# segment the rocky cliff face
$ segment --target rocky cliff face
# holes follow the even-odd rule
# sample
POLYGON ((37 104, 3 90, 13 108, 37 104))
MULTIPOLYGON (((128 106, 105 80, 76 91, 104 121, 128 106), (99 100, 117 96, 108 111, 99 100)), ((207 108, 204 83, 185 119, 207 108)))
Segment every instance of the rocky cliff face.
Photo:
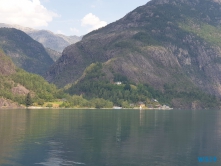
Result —
POLYGON ((220 1, 216 0, 152 0, 145 5, 138 8, 128 14, 123 18, 105 27, 85 35, 81 42, 70 46, 65 49, 61 58, 52 66, 47 75, 47 79, 61 87, 69 83, 72 83, 80 77, 86 67, 95 62, 102 62, 104 65, 104 70, 110 80, 113 79, 113 73, 119 73, 128 77, 132 82, 139 83, 147 83, 160 90, 164 91, 165 84, 173 85, 178 91, 187 91, 197 87, 204 91, 221 97, 221 45, 220 38, 221 32, 220 28, 221 18, 221 8, 220 1))

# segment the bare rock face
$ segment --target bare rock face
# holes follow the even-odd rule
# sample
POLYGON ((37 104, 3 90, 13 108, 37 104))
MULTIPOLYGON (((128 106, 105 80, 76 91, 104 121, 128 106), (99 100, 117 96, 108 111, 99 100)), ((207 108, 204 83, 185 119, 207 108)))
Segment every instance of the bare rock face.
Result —
POLYGON ((24 96, 28 94, 30 91, 23 86, 18 84, 17 86, 12 88, 12 93, 16 95, 20 95, 24 96))

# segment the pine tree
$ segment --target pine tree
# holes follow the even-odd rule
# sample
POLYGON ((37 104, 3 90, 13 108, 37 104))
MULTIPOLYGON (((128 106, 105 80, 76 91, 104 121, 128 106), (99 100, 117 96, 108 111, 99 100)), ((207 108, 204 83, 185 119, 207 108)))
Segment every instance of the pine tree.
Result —
POLYGON ((30 93, 28 93, 26 99, 26 101, 25 102, 27 107, 32 105, 32 101, 30 93))

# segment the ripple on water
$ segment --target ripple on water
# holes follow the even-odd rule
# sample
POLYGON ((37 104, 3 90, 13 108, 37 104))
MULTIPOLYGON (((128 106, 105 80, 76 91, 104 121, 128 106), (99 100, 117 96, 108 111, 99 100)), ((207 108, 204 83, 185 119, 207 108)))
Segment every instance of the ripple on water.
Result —
POLYGON ((49 157, 45 162, 35 163, 36 165, 51 166, 60 166, 64 165, 62 166, 75 165, 86 165, 85 163, 79 162, 68 160, 66 160, 62 158, 61 154, 65 153, 65 152, 61 150, 57 150, 62 146, 62 143, 53 141, 49 141, 48 143, 51 147, 51 149, 53 149, 48 151, 49 157))
POLYGON ((77 165, 87 165, 84 163, 72 161, 64 160, 60 158, 49 158, 46 162, 36 163, 35 163, 36 165, 51 166, 58 166, 65 165, 63 166, 68 165, 66 166, 70 165, 74 165, 72 164, 77 165))

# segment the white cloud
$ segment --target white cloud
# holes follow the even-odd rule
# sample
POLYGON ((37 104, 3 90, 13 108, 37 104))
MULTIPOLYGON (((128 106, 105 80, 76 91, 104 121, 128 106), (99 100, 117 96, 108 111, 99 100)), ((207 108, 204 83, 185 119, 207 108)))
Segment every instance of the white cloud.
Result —
POLYGON ((47 26, 49 22, 51 22, 53 18, 58 16, 57 14, 48 10, 42 5, 41 4, 39 0, 0 0, 0 22, 3 23, 12 24, 16 24, 28 27, 32 27, 33 28, 47 26))
POLYGON ((102 21, 96 16, 91 13, 87 14, 81 21, 81 26, 85 27, 89 27, 88 31, 96 30, 97 29, 105 26, 108 24, 104 21, 102 21))
POLYGON ((75 28, 70 28, 70 31, 75 34, 79 34, 79 30, 75 28))
POLYGON ((42 2, 46 2, 47 3, 51 1, 49 0, 41 0, 42 2))

